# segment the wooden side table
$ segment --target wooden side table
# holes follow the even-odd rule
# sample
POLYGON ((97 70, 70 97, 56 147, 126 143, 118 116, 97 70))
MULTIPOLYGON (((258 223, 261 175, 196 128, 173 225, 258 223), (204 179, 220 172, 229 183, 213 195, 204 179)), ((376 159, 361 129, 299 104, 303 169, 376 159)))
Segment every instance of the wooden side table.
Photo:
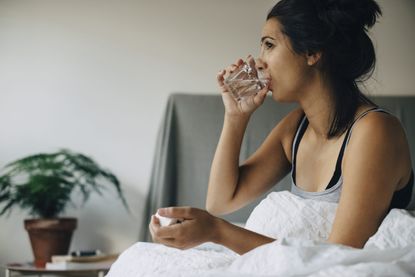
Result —
POLYGON ((40 277, 46 275, 71 276, 79 276, 77 277, 86 276, 91 276, 104 277, 109 270, 110 266, 105 266, 101 268, 95 267, 88 269, 71 269, 53 270, 42 268, 37 268, 31 263, 15 263, 11 264, 4 265, 5 271, 5 277, 20 276, 35 275, 40 277))

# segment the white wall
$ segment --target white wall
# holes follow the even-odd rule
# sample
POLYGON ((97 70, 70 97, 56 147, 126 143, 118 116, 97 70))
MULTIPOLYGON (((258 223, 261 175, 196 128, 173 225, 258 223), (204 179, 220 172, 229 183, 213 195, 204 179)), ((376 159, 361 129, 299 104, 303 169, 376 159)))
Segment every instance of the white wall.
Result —
MULTIPOLYGON (((41 151, 52 151, 62 146, 88 154, 117 175, 123 183, 132 212, 129 216, 113 194, 102 197, 95 196, 81 209, 69 209, 66 215, 79 217, 79 227, 74 236, 72 248, 98 248, 110 252, 121 251, 137 240, 142 217, 143 207, 147 191, 157 131, 168 95, 172 92, 217 93, 215 78, 216 72, 239 57, 258 53, 260 32, 266 13, 275 1, 269 0, 256 1, 228 0, 224 1, 168 0, 138 0, 134 1, 98 0, 0 0, 0 166, 25 155, 41 151)), ((379 55, 378 59, 377 82, 372 82, 373 94, 400 94, 415 95, 413 70, 415 66, 414 45, 415 2, 411 0, 382 1, 385 16, 373 31, 379 55)), ((0 264, 12 261, 31 260, 30 244, 21 222, 28 214, 15 209, 10 217, 0 217, 0 264)))
POLYGON ((377 53, 377 65, 373 77, 368 83, 369 93, 373 95, 415 95, 415 76, 414 72, 415 64, 415 56, 413 52, 415 48, 415 0, 377 0, 382 9, 383 15, 371 31, 372 37, 377 53))

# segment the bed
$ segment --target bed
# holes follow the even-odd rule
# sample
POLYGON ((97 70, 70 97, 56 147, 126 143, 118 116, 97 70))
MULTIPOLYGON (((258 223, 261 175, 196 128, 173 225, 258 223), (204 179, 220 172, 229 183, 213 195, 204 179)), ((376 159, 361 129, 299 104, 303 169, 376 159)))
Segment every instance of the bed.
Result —
MULTIPOLYGON (((290 185, 287 177, 261 198, 242 209, 223 218, 252 230, 271 237, 279 238, 275 242, 259 247, 241 256, 226 248, 212 243, 207 243, 190 250, 179 250, 151 243, 147 226, 150 217, 160 207, 185 205, 204 208, 210 167, 223 122, 223 107, 220 95, 172 94, 168 100, 158 136, 143 227, 140 241, 123 252, 107 276, 267 276, 296 276, 300 275, 315 276, 415 276, 415 240, 414 195, 408 210, 392 210, 388 215, 377 232, 368 242, 363 250, 325 243, 334 216, 335 204, 320 202, 298 198, 287 191, 290 185)), ((240 160, 246 159, 260 144, 269 132, 282 117, 296 106, 292 104, 279 104, 269 99, 255 112, 249 124, 242 144, 240 160)), ((414 164, 415 152, 415 97, 379 97, 372 97, 375 102, 400 118, 408 137, 414 164)))

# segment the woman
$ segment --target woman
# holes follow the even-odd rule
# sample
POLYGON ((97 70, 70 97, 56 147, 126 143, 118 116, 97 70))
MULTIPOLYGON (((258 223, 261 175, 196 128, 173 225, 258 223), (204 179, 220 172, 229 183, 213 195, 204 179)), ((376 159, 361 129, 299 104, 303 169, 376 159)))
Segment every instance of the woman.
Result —
MULTIPOLYGON (((254 96, 238 101, 234 99, 224 83, 224 79, 244 63, 240 60, 219 73, 217 79, 222 91, 225 113, 223 129, 212 164, 206 204, 207 211, 188 207, 175 207, 159 209, 159 214, 166 217, 185 218, 183 223, 161 228, 158 219, 153 217, 149 226, 154 241, 182 249, 189 248, 207 241, 219 243, 241 254, 274 239, 235 226, 214 216, 233 212, 265 193, 291 171, 293 181, 291 192, 302 197, 339 203, 328 242, 362 248, 366 242, 377 230, 390 208, 405 208, 409 203, 413 185, 413 175, 407 140, 401 124, 395 117, 380 109, 363 95, 356 84, 371 75, 375 64, 375 52, 371 41, 366 32, 376 21, 382 11, 374 0, 282 0, 275 5, 269 13, 262 32, 260 57, 256 62, 256 68, 262 71, 270 80, 269 85, 254 96), (251 114, 263 103, 268 91, 272 92, 272 99, 282 102, 297 102, 300 107, 287 115, 271 132, 257 151, 242 164, 238 164, 241 141, 251 114)), ((249 56, 249 63, 255 63, 249 56)))

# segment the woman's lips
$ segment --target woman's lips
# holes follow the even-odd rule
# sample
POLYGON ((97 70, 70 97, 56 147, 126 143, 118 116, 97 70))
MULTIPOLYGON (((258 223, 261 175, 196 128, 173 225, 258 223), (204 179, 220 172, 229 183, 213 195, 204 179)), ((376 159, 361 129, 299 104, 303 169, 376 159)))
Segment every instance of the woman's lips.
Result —
POLYGON ((264 85, 265 82, 267 86, 269 91, 272 90, 271 85, 272 79, 269 73, 265 71, 260 70, 262 71, 258 71, 258 77, 264 85))
POLYGON ((272 84, 271 79, 267 79, 268 86, 268 90, 271 91, 272 91, 272 84))

